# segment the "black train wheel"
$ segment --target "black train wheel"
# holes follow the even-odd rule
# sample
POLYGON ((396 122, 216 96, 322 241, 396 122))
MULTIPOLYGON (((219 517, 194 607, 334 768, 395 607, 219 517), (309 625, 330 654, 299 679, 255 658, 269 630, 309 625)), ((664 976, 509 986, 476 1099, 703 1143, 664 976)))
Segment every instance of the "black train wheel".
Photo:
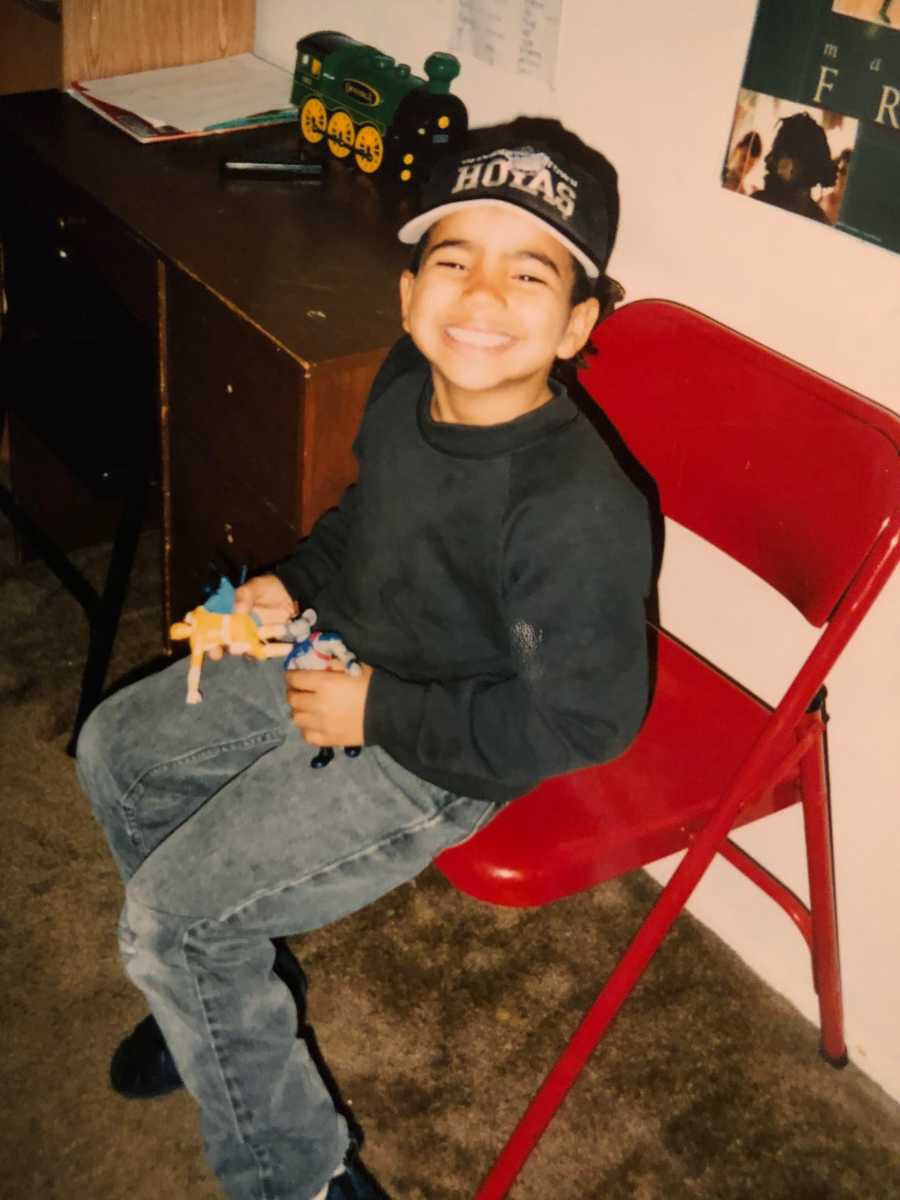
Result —
POLYGON ((384 157, 384 142, 377 128, 369 123, 360 127, 356 135, 354 159, 357 167, 362 171, 368 174, 372 174, 378 171, 382 164, 384 157))
POLYGON ((340 159, 346 158, 354 149, 355 133, 354 123, 349 114, 342 110, 335 110, 329 119, 327 126, 328 147, 333 156, 340 159))
POLYGON ((310 96, 302 105, 299 115, 299 123, 301 135, 307 142, 314 144, 319 143, 325 135, 327 126, 327 116, 325 107, 322 101, 316 96, 310 96))

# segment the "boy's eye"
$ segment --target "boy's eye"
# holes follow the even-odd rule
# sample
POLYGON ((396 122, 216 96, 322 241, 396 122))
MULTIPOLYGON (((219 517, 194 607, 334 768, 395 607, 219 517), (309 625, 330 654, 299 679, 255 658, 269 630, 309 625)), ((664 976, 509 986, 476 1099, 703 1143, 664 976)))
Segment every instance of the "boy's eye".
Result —
POLYGON ((516 274, 516 279, 523 282, 531 284, 531 283, 544 285, 547 282, 542 278, 526 272, 516 274))
POLYGON ((441 259, 436 261, 435 265, 439 267, 461 270, 465 269, 465 264, 458 260, 441 259))

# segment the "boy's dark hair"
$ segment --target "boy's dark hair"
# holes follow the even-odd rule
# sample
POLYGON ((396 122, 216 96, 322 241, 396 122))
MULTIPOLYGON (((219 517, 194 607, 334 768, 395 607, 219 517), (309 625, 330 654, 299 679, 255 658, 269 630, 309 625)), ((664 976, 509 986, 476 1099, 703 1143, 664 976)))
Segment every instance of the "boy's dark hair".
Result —
MULTIPOLYGON (((594 328, 613 312, 615 308, 625 297, 625 290, 619 282, 604 272, 597 279, 591 280, 580 263, 572 257, 574 276, 570 302, 573 307, 592 297, 598 299, 599 311, 594 328)), ((574 374, 587 363, 587 359, 596 352, 590 340, 571 360, 556 360, 550 374, 571 386, 574 374)))

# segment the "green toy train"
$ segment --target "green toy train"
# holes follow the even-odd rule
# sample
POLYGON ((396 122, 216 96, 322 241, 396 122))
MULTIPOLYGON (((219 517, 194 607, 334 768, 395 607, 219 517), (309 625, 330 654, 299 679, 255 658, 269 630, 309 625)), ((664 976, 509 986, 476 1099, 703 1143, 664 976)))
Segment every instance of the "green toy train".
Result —
POLYGON ((299 106, 300 137, 310 145, 326 143, 331 155, 342 160, 351 156, 357 168, 367 174, 381 173, 406 185, 424 173, 436 152, 458 145, 468 129, 466 105, 449 91, 452 80, 459 74, 459 61, 452 55, 440 52, 429 55, 423 66, 427 80, 411 73, 409 65, 399 64, 385 54, 340 32, 320 31, 299 39, 291 102, 299 106))

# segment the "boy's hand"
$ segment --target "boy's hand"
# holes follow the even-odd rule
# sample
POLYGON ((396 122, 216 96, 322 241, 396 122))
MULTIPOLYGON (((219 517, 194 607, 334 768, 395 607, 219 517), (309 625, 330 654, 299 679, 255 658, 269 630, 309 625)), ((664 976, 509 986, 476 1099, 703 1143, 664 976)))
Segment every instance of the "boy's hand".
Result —
POLYGON ((284 624, 293 619, 298 614, 298 604, 290 595, 281 580, 272 573, 251 578, 235 590, 234 612, 252 612, 263 625, 284 624))
POLYGON ((361 671, 360 675, 350 675, 342 671, 320 671, 300 670, 286 671, 287 697, 295 725, 309 745, 342 747, 363 745, 364 739, 364 716, 367 693, 373 671, 370 666, 360 663, 361 671))
MULTIPOLYGON (((284 626, 298 614, 299 606, 290 596, 280 579, 271 573, 252 578, 235 590, 234 613, 253 613, 260 619, 261 626, 284 626)), ((223 646, 214 646, 207 651, 207 656, 210 660, 217 661, 223 657, 224 651, 223 646)))

